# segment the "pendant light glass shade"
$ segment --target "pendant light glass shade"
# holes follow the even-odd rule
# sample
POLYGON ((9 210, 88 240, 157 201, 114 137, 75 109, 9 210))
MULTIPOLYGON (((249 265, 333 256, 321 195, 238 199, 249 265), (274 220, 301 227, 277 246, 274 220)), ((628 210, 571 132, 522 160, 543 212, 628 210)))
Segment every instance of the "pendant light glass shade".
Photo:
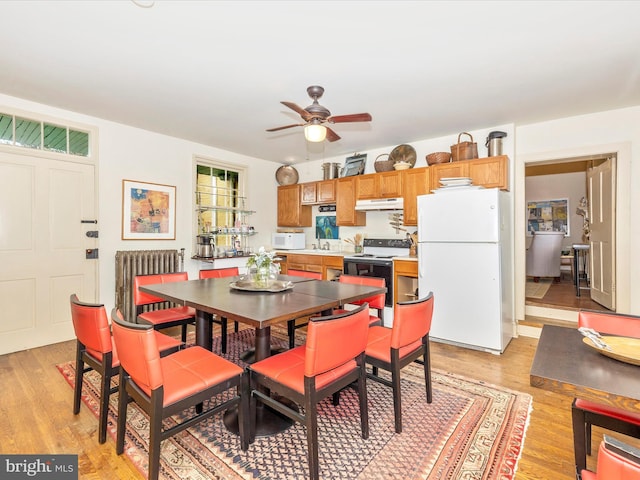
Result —
POLYGON ((325 140, 326 136, 326 128, 322 125, 313 124, 305 126, 304 131, 306 140, 312 142, 321 142, 325 140))

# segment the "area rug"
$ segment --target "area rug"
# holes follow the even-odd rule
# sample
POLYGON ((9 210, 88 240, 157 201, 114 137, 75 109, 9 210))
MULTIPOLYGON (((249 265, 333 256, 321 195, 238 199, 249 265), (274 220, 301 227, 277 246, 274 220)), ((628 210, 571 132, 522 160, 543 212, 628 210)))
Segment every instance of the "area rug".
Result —
POLYGON ((550 279, 543 279, 541 278, 539 282, 535 282, 532 280, 527 280, 525 290, 525 297, 539 299, 543 299, 546 294, 551 286, 552 280, 550 279))
MULTIPOLYGON (((319 437, 320 479, 399 479, 513 479, 522 448, 531 408, 531 396, 442 371, 433 371, 433 402, 427 405, 422 367, 413 363, 402 371, 403 432, 395 434, 392 396, 389 388, 372 381, 367 382, 369 409, 370 435, 368 440, 361 439, 357 396, 351 388, 342 392, 339 406, 334 406, 328 398, 319 407, 319 437)), ((162 442, 161 475, 162 480, 189 479, 193 480, 216 479, 241 480, 302 479, 309 478, 305 428, 298 424, 279 434, 256 439, 247 452, 241 452, 238 437, 227 431, 219 415, 162 442)), ((149 426, 148 417, 134 404, 129 404, 125 452, 146 478, 147 473, 149 426)), ((253 345, 253 330, 248 329, 228 335, 228 358, 241 364, 238 355, 253 345)), ((93 370, 84 376, 83 401, 97 417, 98 411, 99 377, 93 370)), ((115 442, 118 394, 111 395, 108 425, 109 434, 115 442)), ((73 389, 74 363, 69 362, 56 366, 73 389)), ((286 338, 273 338, 272 345, 286 347, 286 338)), ((219 340, 214 338, 214 351, 219 352, 219 340)))

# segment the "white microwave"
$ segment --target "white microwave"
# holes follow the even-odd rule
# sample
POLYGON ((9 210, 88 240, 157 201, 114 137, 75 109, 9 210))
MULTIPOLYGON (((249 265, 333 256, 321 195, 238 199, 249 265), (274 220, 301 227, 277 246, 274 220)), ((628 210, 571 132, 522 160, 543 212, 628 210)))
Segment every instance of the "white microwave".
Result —
POLYGON ((272 248, 275 249, 290 250, 294 250, 305 249, 305 233, 272 233, 272 248))

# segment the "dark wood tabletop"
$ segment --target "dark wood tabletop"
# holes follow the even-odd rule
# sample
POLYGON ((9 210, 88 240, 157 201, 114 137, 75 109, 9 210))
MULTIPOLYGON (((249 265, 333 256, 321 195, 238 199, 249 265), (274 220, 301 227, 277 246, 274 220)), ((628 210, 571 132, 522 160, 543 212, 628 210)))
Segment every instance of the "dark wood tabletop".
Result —
POLYGON ((270 326, 313 314, 329 314, 333 308, 357 300, 386 292, 385 288, 357 285, 282 275, 278 279, 294 281, 294 288, 281 292, 256 292, 239 290, 229 287, 234 278, 215 278, 143 286, 141 290, 196 309, 198 313, 196 324, 196 343, 211 350, 211 315, 215 315, 256 327, 256 358, 263 358, 269 354, 263 349, 270 335, 270 326))
POLYGON ((640 411, 640 367, 610 358, 600 353, 583 342, 583 337, 576 328, 548 325, 544 324, 530 372, 530 385, 555 392, 591 400, 632 411, 640 411))

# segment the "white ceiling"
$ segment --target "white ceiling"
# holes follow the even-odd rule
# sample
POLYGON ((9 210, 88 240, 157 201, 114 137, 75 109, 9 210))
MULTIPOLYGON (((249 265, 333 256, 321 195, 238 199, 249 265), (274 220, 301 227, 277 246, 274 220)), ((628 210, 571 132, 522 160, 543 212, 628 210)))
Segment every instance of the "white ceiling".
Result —
POLYGON ((458 132, 511 123, 518 125, 640 104, 640 2, 604 1, 281 1, 174 1, 122 0, 116 1, 3 1, 1 7, 0 92, 34 101, 280 163, 332 157, 451 134, 453 144, 458 132), (299 122, 301 117, 278 102, 288 100, 304 108, 311 103, 305 88, 319 84, 326 89, 320 101, 334 115, 368 112, 374 117, 371 123, 336 124, 332 128, 342 137, 340 141, 306 144, 301 126, 269 134, 265 129, 299 122))

